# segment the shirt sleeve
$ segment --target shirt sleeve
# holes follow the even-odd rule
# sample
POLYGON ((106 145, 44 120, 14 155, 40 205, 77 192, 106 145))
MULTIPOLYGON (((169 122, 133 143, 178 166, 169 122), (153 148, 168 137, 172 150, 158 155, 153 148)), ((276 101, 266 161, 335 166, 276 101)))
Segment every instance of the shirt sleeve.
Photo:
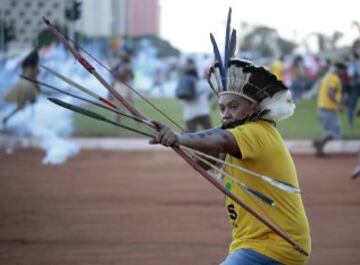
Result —
POLYGON ((259 126, 258 126, 253 123, 251 124, 245 124, 229 130, 233 135, 235 138, 243 160, 248 159, 256 158, 263 147, 263 142, 260 135, 261 133, 259 126))

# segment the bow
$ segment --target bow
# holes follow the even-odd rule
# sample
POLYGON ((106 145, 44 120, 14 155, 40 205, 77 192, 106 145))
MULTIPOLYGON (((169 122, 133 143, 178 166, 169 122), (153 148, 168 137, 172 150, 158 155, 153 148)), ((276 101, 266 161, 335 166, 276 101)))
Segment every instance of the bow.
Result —
MULTIPOLYGON (((178 146, 170 147, 187 162, 191 166, 197 171, 206 179, 224 194, 230 198, 237 203, 261 222, 269 228, 294 247, 298 251, 308 257, 308 253, 299 245, 295 242, 282 230, 268 221, 262 216, 257 212, 246 204, 232 193, 226 189, 223 185, 216 180, 209 174, 195 161, 182 150, 178 146)), ((52 31, 56 36, 61 43, 69 50, 80 64, 102 84, 106 89, 130 111, 133 115, 150 122, 144 115, 129 102, 124 98, 109 84, 106 81, 86 59, 77 51, 72 47, 66 39, 47 18, 43 17, 43 21, 52 31)), ((155 123, 153 128, 156 128, 155 123)))

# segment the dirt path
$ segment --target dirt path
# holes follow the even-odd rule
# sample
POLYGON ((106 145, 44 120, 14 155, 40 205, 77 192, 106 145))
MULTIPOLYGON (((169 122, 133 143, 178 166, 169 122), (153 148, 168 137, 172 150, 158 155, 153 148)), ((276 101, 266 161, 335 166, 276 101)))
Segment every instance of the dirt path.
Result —
MULTIPOLYGON (((33 150, 21 150, 12 155, 0 154, 0 264, 64 265, 71 264, 97 265, 124 264, 128 265, 137 264, 148 265, 218 264, 225 256, 230 237, 230 229, 227 223, 224 207, 223 196, 172 152, 123 152, 87 151, 60 166, 41 166, 42 152, 33 150)), ((304 199, 311 224, 313 240, 313 252, 310 264, 344 265, 349 264, 360 264, 360 181, 351 181, 348 176, 356 161, 355 156, 332 156, 326 159, 316 159, 310 156, 295 156, 296 161, 304 194, 304 199)))

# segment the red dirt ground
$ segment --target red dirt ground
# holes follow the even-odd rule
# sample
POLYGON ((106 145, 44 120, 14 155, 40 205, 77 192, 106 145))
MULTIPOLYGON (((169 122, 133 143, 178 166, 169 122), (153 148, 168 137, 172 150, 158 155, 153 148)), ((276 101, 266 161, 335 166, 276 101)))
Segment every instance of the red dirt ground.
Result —
MULTIPOLYGON (((147 265, 219 264, 225 256, 230 237, 230 229, 227 223, 222 194, 218 191, 173 153, 169 152, 127 152, 85 151, 62 166, 44 166, 40 163, 43 154, 36 150, 18 150, 12 155, 0 154, 0 264, 63 265, 71 264, 82 265, 140 264, 147 265)), ((353 181, 349 179, 349 175, 356 162, 356 156, 331 156, 325 159, 317 159, 311 156, 295 156, 303 191, 303 197, 311 225, 313 244, 313 251, 309 264, 343 265, 360 263, 360 179, 353 181)))

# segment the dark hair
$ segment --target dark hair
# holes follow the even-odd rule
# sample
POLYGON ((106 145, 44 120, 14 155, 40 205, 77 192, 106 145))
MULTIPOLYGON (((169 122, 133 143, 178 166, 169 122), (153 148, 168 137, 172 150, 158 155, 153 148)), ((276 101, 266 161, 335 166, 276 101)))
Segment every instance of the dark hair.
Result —
POLYGON ((34 67, 38 65, 39 61, 39 56, 37 51, 35 50, 28 55, 27 56, 23 61, 21 65, 22 68, 29 67, 34 67))
POLYGON ((338 69, 342 70, 346 70, 347 68, 346 64, 345 64, 341 62, 337 62, 336 64, 335 62, 335 67, 338 69))
POLYGON ((196 69, 194 68, 187 68, 189 69, 185 69, 184 73, 188 75, 194 76, 194 77, 198 78, 198 73, 196 69))
POLYGON ((184 72, 185 74, 193 76, 197 78, 198 76, 198 72, 196 68, 196 65, 194 59, 190 58, 187 58, 186 63, 184 68, 184 72))

